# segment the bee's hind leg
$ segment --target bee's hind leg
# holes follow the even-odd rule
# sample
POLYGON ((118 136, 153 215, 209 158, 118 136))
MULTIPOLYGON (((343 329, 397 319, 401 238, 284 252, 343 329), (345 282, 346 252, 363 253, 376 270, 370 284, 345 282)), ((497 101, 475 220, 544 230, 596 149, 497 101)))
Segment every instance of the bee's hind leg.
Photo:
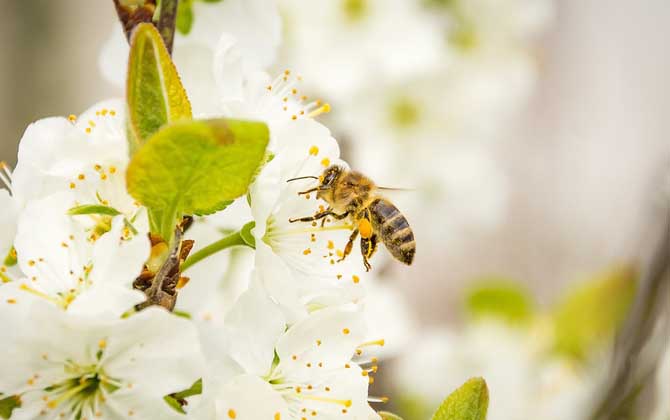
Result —
POLYGON ((357 237, 359 233, 358 229, 354 229, 354 230, 350 236, 346 245, 344 249, 343 254, 341 258, 336 261, 340 262, 344 260, 351 252, 353 247, 353 243, 354 241, 357 237))
POLYGON ((374 234, 368 238, 361 237, 361 243, 360 241, 361 249, 361 253, 363 258, 363 262, 366 269, 366 271, 370 271, 372 267, 369 262, 369 260, 373 255, 377 249, 378 245, 378 239, 376 234, 374 234))

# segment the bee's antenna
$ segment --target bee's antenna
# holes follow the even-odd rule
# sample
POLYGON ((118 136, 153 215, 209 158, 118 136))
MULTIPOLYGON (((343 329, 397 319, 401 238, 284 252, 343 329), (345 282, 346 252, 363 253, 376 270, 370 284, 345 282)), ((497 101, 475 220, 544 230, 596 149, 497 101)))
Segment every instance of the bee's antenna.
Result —
POLYGON ((287 183, 290 182, 297 180, 304 179, 316 179, 318 180, 319 178, 315 176, 301 176, 303 177, 298 177, 289 179, 286 181, 287 183))

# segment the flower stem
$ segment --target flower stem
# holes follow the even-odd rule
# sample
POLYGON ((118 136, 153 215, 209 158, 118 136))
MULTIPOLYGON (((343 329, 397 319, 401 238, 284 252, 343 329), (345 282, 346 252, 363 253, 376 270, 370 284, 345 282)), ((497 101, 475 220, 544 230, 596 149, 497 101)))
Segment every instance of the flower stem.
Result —
POLYGON ((239 231, 238 231, 215 242, 201 249, 197 252, 191 255, 181 266, 181 270, 182 272, 198 262, 222 250, 235 246, 249 246, 243 239, 239 231))

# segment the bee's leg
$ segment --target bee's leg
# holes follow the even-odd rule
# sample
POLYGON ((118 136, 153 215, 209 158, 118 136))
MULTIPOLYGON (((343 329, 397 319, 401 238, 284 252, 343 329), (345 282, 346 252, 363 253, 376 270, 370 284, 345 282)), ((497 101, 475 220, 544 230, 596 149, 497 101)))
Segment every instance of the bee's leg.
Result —
MULTIPOLYGON (((350 212, 351 211, 346 211, 345 213, 341 214, 337 215, 339 214, 332 213, 333 218, 337 220, 341 220, 349 216, 350 212)), ((327 219, 323 218, 321 223, 321 227, 324 227, 327 220, 327 219)), ((332 208, 329 207, 326 211, 332 211, 332 208)))
MULTIPOLYGON (((325 225, 327 218, 323 218, 322 220, 321 218, 321 227, 323 228, 325 225)), ((332 208, 330 206, 324 211, 332 211, 332 208)))
POLYGON ((289 219, 289 222, 292 223, 300 221, 301 222, 306 222, 315 221, 326 217, 333 214, 331 210, 327 210, 322 212, 317 213, 313 216, 303 217, 295 219, 289 219))
POLYGON ((378 239, 376 234, 374 234, 368 238, 361 237, 361 252, 363 259, 364 264, 366 271, 370 271, 372 267, 369 262, 369 260, 373 255, 377 249, 378 245, 378 239))
POLYGON ((335 213, 330 210, 326 210, 318 213, 313 216, 304 217, 295 219, 289 219, 290 224, 291 223, 299 221, 302 222, 306 222, 315 221, 324 218, 328 216, 332 216, 337 219, 342 219, 347 216, 348 216, 349 212, 345 212, 344 214, 339 215, 335 213))
POLYGON ((346 245, 344 249, 342 257, 336 262, 338 262, 343 261, 351 252, 353 247, 353 243, 354 241, 357 237, 359 232, 358 229, 354 229, 354 230, 350 236, 346 245))

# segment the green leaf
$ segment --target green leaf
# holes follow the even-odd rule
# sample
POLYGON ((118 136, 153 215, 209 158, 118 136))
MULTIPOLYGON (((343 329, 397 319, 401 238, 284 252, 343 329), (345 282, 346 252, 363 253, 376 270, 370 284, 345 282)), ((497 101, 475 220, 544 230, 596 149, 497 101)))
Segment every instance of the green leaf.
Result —
POLYGON ((534 311, 534 306, 531 298, 528 292, 517 283, 503 279, 494 279, 485 279, 467 293, 466 302, 466 308, 468 313, 473 319, 490 318, 490 317, 502 320, 510 324, 515 325, 526 323, 531 319, 534 311))
POLYGON ((187 398, 191 396, 198 395, 202 394, 202 379, 198 379, 189 389, 174 394, 170 394, 177 400, 182 400, 187 398))
POLYGON ((403 420, 402 418, 395 414, 389 412, 381 411, 377 413, 381 418, 383 420, 403 420))
POLYGON ((17 396, 10 396, 0 399, 0 416, 4 419, 9 419, 11 416, 14 409, 21 406, 21 399, 17 396))
POLYGON ((169 405, 176 411, 180 413, 185 414, 183 407, 186 403, 185 399, 192 396, 202 394, 202 379, 198 379, 189 389, 175 393, 164 396, 164 401, 169 405))
POLYGON ((446 398, 433 416, 431 420, 485 420, 486 418, 489 400, 488 388, 483 378, 472 378, 446 398))
POLYGON ((159 233, 165 239, 171 238, 176 222, 184 214, 207 215, 223 209, 233 200, 246 193, 249 185, 263 162, 270 133, 265 123, 235 120, 214 119, 212 120, 180 122, 168 125, 155 134, 132 158, 127 171, 127 185, 129 193, 139 202, 150 209, 153 233, 159 233))
POLYGON ((608 270, 582 282, 557 306, 553 313, 553 319, 555 331, 555 351, 563 355, 579 360, 584 360, 590 352, 607 343, 624 320, 636 293, 637 285, 637 274, 633 268, 624 266, 608 270))
POLYGON ((393 400, 398 412, 403 418, 410 419, 428 419, 433 414, 434 410, 430 403, 427 402, 424 397, 412 392, 408 390, 405 390, 393 400))
POLYGON ((175 398, 170 395, 166 395, 165 397, 164 395, 164 401, 171 407, 176 411, 182 414, 186 414, 182 407, 182 406, 175 398))
POLYGON ((240 235, 246 244, 250 246, 251 248, 255 249, 256 245, 254 236, 251 231, 255 226, 255 220, 247 223, 242 227, 240 231, 240 235))
POLYGON ((192 28, 194 18, 193 7, 193 0, 181 0, 178 5, 178 8, 176 22, 176 27, 179 32, 184 35, 189 34, 192 28))
POLYGON ((137 151, 159 128, 168 123, 182 119, 188 119, 192 117, 191 106, 176 69, 165 46, 162 38, 157 29, 151 23, 139 23, 134 31, 130 41, 130 53, 128 65, 128 74, 126 94, 129 122, 129 147, 131 155, 137 151))
POLYGON ((101 205, 81 205, 74 207, 70 208, 67 213, 69 215, 87 215, 92 214, 112 216, 116 216, 122 213, 112 207, 101 205))

